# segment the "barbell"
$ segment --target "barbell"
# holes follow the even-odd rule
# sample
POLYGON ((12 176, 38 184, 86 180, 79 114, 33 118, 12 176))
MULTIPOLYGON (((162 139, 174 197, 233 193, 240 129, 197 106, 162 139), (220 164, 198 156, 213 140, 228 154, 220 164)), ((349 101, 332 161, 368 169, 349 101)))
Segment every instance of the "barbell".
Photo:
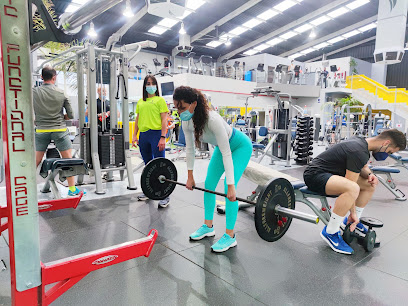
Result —
MULTIPOLYGON (((237 200, 250 204, 255 206, 255 225, 258 235, 263 239, 270 242, 278 240, 285 234, 289 227, 293 218, 317 224, 320 219, 316 216, 297 211, 295 211, 295 193, 292 185, 287 179, 281 178, 276 178, 269 181, 262 189, 258 197, 256 202, 247 199, 236 197, 237 200)), ((167 198, 174 190, 176 185, 187 186, 177 181, 177 170, 174 164, 169 160, 165 158, 157 158, 152 160, 144 167, 141 177, 141 185, 143 193, 150 199, 155 200, 159 200, 167 198)), ((210 193, 227 198, 226 194, 194 186, 193 189, 210 193)))

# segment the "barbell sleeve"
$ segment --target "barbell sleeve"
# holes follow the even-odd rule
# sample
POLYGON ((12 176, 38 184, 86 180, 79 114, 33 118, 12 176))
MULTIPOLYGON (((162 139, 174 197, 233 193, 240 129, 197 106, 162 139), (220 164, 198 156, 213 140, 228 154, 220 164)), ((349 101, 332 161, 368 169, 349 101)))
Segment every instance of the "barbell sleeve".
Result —
POLYGON ((291 209, 282 207, 280 205, 276 205, 275 210, 279 215, 295 218, 301 220, 315 224, 319 223, 319 218, 315 215, 310 215, 312 214, 305 213, 291 209))

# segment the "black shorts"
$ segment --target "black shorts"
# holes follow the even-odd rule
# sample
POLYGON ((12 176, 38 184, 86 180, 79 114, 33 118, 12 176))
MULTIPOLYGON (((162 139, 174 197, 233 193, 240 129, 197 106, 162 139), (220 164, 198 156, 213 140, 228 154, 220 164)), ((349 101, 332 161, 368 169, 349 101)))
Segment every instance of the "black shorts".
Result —
POLYGON ((313 173, 309 172, 305 172, 304 175, 304 179, 305 183, 310 190, 318 193, 322 195, 326 195, 325 190, 326 185, 329 178, 333 175, 332 173, 324 172, 313 173))

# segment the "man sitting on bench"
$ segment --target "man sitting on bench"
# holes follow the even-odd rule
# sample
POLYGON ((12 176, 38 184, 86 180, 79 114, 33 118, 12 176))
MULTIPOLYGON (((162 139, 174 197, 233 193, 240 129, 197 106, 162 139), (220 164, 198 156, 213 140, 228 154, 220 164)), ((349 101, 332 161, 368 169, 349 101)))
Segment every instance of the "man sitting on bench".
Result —
POLYGON ((380 135, 370 138, 354 137, 335 145, 316 157, 306 169, 304 173, 304 180, 308 188, 312 191, 325 195, 338 196, 331 214, 330 222, 325 227, 321 233, 321 237, 325 240, 334 251, 345 254, 353 254, 353 249, 345 242, 340 234, 340 228, 342 221, 345 224, 350 223, 350 230, 354 231, 356 227, 364 234, 367 230, 359 221, 365 206, 370 200, 378 183, 378 179, 370 170, 367 164, 370 156, 370 150, 375 160, 385 160, 389 155, 398 151, 406 148, 406 138, 404 134, 396 129, 384 130, 380 135), (346 214, 350 211, 350 215, 347 220, 346 214))

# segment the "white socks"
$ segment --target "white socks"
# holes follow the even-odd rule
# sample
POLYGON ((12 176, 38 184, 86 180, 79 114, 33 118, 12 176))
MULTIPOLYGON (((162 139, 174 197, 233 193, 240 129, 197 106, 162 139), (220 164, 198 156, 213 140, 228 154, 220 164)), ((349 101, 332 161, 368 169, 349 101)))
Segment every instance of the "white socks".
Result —
POLYGON ((358 207, 356 205, 355 210, 356 208, 356 212, 358 219, 360 219, 363 212, 364 208, 358 207))
POLYGON ((343 221, 345 217, 344 216, 342 217, 332 212, 330 219, 330 220, 327 226, 326 231, 329 234, 333 234, 337 233, 340 229, 340 226, 343 221))

